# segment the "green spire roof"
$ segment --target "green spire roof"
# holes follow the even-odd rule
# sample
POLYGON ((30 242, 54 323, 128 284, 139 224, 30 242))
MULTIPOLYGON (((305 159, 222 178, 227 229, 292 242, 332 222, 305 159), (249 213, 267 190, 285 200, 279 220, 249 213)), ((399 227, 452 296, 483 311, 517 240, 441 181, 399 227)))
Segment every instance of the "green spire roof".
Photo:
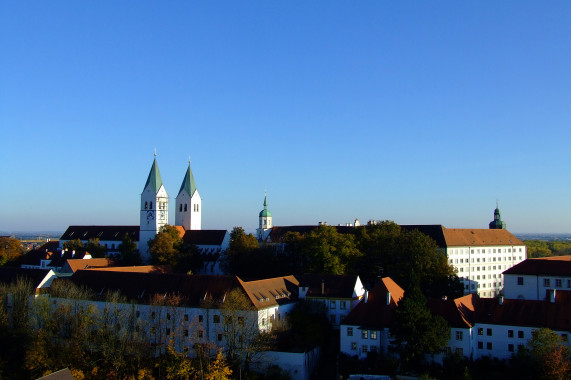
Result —
POLYGON ((197 188, 189 163, 189 165, 182 183, 179 192, 179 194, 184 190, 192 197, 194 193, 197 189, 197 188))
POLYGON ((156 193, 157 193, 163 184, 162 180, 156 159, 157 158, 155 158, 145 185, 144 190, 149 184, 154 191, 156 193))
POLYGON ((264 204, 264 210, 263 210, 259 213, 259 217, 271 217, 272 215, 270 211, 268 211, 267 206, 267 194, 265 195, 264 204))

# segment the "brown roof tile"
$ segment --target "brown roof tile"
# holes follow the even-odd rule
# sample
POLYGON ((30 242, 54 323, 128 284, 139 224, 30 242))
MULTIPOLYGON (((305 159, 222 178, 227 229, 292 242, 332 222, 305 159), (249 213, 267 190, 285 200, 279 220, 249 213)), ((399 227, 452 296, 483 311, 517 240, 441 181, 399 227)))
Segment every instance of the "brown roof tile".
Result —
POLYGON ((143 273, 149 273, 168 274, 173 273, 171 265, 149 265, 145 266, 129 266, 125 267, 115 266, 109 266, 103 267, 89 266, 83 269, 91 270, 104 271, 122 272, 143 273))
POLYGON ((443 228, 444 237, 447 247, 460 246, 475 246, 508 245, 524 245, 523 242, 508 231, 503 229, 455 229, 443 228))

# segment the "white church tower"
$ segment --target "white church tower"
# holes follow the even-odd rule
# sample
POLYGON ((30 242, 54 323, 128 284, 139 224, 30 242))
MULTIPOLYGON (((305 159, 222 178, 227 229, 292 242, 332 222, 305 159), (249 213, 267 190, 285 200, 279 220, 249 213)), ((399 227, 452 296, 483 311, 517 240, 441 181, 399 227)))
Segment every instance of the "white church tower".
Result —
POLYGON ((143 261, 148 261, 149 257, 148 245, 148 241, 154 238, 161 228, 168 223, 168 195, 162 181, 155 154, 155 158, 141 196, 140 228, 139 235, 139 250, 143 261))
POLYGON ((259 227, 257 230, 257 236, 258 240, 265 240, 267 236, 268 231, 272 230, 272 214, 268 209, 267 198, 267 194, 265 194, 264 203, 264 208, 259 214, 259 227))
POLYGON ((190 161, 178 194, 176 198, 175 225, 179 226, 183 226, 185 230, 201 230, 201 213, 202 209, 201 200, 190 166, 190 161))

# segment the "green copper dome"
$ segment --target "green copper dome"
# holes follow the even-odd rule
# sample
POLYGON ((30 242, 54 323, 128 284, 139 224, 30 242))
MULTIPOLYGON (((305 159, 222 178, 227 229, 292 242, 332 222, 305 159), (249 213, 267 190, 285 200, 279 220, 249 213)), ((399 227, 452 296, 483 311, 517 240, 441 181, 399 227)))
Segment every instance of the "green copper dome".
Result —
POLYGON ((267 195, 265 195, 264 204, 264 210, 263 210, 259 213, 259 217, 270 217, 272 216, 271 212, 267 209, 267 195))
POLYGON ((162 180, 156 159, 157 158, 155 158, 148 177, 143 190, 149 186, 149 184, 155 193, 157 193, 163 184, 162 180))

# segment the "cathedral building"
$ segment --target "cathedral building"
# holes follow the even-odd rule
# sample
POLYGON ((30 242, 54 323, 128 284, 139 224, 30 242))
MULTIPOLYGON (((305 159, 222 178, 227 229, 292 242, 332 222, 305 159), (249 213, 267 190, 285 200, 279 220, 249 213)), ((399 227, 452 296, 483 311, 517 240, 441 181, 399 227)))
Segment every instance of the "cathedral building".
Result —
MULTIPOLYGON (((161 176, 157 161, 155 157, 140 197, 140 224, 136 226, 116 226, 112 225, 100 226, 69 226, 60 239, 60 249, 66 241, 78 239, 85 244, 91 239, 98 238, 101 245, 106 247, 109 255, 118 254, 118 249, 125 235, 129 236, 137 245, 143 261, 149 261, 148 241, 154 238, 164 225, 168 225, 169 215, 169 196, 161 176)), ((229 247, 229 233, 225 230, 202 230, 201 216, 202 210, 202 201, 189 163, 175 202, 175 225, 184 241, 197 245, 201 252, 216 261, 219 256, 229 247)), ((219 266, 210 260, 205 260, 204 272, 213 273, 220 271, 219 266)))

